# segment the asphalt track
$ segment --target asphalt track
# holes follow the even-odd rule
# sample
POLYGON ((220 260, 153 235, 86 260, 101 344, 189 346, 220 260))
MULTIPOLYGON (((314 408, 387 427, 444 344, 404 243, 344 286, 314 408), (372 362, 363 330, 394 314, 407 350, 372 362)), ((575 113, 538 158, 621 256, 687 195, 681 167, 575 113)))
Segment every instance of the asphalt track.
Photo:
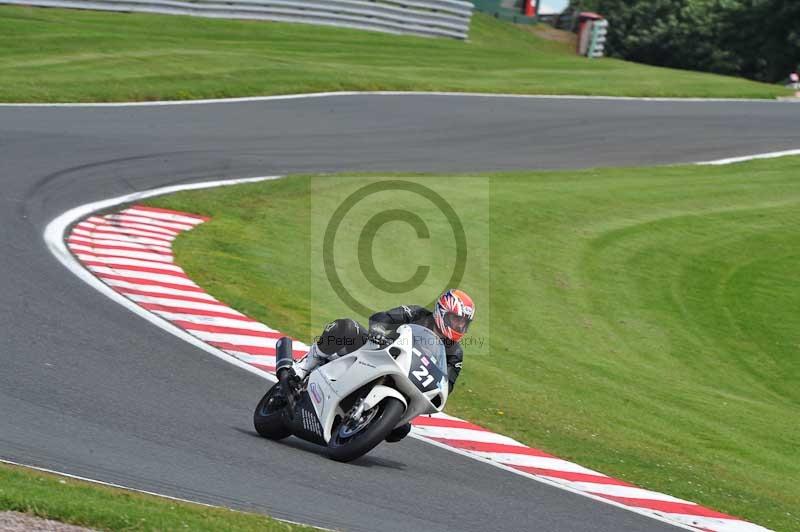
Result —
POLYGON ((187 106, 90 108, 0 108, 0 457, 136 488, 346 530, 504 530, 601 531, 673 529, 668 525, 532 481, 413 440, 383 446, 351 466, 331 462, 303 442, 271 443, 254 436, 250 414, 265 382, 172 337, 99 294, 64 269, 46 249, 41 233, 48 221, 76 205, 164 185, 212 179, 301 172, 412 170, 466 172, 503 169, 554 168, 687 162, 795 148, 800 134, 800 105, 769 102, 668 102, 510 99, 420 96, 359 96, 187 106))

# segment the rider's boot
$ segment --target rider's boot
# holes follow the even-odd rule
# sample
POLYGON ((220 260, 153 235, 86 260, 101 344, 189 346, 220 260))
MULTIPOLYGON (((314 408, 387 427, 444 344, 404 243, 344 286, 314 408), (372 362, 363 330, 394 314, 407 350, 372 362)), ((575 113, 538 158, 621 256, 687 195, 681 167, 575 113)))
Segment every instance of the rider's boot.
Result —
POLYGON ((398 442, 405 438, 409 434, 411 430, 411 424, 409 423, 404 424, 392 430, 388 436, 386 437, 385 441, 390 442, 398 442))
POLYGON ((295 362, 293 366, 294 372, 300 380, 304 379, 310 372, 327 361, 329 357, 322 352, 316 343, 313 343, 310 348, 308 354, 300 360, 295 362))

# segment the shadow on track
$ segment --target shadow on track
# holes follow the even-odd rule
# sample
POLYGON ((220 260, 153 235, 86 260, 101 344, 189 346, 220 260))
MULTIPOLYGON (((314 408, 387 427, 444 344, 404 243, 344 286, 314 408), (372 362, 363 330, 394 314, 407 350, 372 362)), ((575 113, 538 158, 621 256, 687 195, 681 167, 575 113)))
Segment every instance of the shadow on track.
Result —
MULTIPOLYGON (((351 466, 366 468, 379 467, 398 470, 405 470, 407 467, 405 463, 383 458, 375 457, 368 454, 348 464, 351 466)), ((294 437, 290 437, 279 442, 272 442, 273 444, 280 445, 324 457, 325 453, 324 448, 309 442, 294 437)), ((260 440, 266 442, 270 441, 261 437, 257 432, 239 427, 232 427, 235 431, 260 440)))

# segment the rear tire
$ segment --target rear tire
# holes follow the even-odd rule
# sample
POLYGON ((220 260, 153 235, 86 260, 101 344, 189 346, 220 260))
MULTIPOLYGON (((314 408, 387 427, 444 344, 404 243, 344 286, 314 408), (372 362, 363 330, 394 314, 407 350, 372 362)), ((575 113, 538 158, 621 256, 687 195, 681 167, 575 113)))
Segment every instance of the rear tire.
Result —
POLYGON ((276 395, 280 390, 280 385, 277 383, 267 391, 258 404, 254 413, 254 426, 259 435, 265 438, 273 440, 278 440, 283 439, 291 435, 291 431, 287 426, 284 420, 285 417, 284 410, 286 402, 276 395))
POLYGON ((367 453, 384 440, 398 423, 405 411, 405 407, 401 401, 392 397, 387 397, 377 405, 380 410, 370 424, 362 430, 345 439, 340 438, 339 427, 335 426, 328 448, 328 456, 334 460, 341 462, 348 462, 356 459, 367 453))

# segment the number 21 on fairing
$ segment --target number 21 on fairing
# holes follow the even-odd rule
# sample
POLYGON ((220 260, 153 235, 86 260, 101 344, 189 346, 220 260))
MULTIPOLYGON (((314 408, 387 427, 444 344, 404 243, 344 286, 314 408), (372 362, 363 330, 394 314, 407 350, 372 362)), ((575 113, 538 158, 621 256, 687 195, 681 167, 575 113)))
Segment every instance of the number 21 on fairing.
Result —
POLYGON ((425 387, 429 386, 434 380, 434 376, 430 374, 430 373, 426 366, 423 364, 416 370, 411 371, 412 375, 425 387))

